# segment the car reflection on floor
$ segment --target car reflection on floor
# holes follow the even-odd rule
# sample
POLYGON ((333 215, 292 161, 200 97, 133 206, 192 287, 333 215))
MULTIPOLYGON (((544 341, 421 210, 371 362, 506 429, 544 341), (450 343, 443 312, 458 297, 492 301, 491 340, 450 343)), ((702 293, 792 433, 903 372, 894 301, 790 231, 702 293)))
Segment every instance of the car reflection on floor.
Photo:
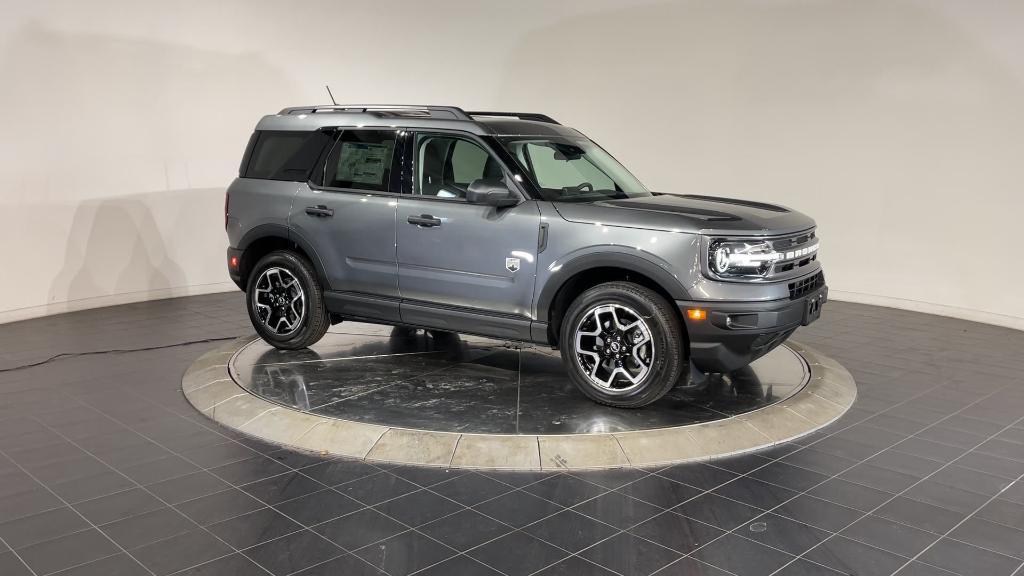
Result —
POLYGON ((567 376, 559 350, 466 335, 345 322, 310 350, 280 352, 257 340, 244 347, 232 360, 232 372, 241 385, 270 401, 317 414, 393 426, 457 432, 554 434, 628 431, 689 424, 731 417, 788 398, 806 383, 808 370, 798 355, 783 346, 738 372, 697 377, 680 385, 655 404, 639 409, 625 410, 595 404, 577 391, 567 376))

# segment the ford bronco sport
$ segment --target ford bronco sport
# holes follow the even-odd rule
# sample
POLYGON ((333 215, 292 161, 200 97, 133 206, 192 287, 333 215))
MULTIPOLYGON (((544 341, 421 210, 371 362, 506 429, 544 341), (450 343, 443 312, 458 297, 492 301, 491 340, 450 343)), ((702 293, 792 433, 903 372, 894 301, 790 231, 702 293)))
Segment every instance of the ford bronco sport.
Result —
POLYGON ((819 262, 814 220, 778 205, 734 199, 650 192, 605 150, 579 132, 539 113, 468 112, 444 106, 332 105, 288 108, 259 120, 225 200, 229 274, 247 296, 248 313, 258 334, 277 349, 300 349, 315 344, 332 324, 349 319, 539 343, 559 348, 571 379, 588 398, 611 406, 640 407, 658 400, 691 371, 728 372, 741 368, 783 342, 796 328, 818 319, 827 291, 819 262))

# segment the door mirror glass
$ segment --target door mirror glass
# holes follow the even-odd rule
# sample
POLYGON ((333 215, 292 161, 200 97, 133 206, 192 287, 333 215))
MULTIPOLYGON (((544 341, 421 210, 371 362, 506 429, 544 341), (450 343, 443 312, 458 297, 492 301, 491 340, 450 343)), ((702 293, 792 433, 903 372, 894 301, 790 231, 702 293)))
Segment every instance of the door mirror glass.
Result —
POLYGON ((492 180, 478 179, 470 183, 467 189, 466 199, 469 203, 476 204, 499 207, 507 207, 516 205, 519 202, 517 196, 509 190, 505 183, 499 180, 492 180))

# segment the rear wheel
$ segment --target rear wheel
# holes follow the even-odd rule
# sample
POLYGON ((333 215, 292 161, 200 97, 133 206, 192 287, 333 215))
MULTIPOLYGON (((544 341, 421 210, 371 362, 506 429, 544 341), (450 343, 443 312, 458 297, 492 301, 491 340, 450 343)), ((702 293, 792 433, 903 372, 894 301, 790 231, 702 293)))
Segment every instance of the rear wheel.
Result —
POLYGON ((611 282, 593 287, 580 295, 569 307, 562 321, 560 342, 561 354, 573 382, 586 396, 599 403, 618 407, 631 408, 645 406, 661 398, 676 384, 685 365, 682 330, 678 317, 665 299, 652 290, 629 282, 611 282))
POLYGON ((330 319, 323 302, 322 289, 310 264, 300 256, 290 251, 274 251, 260 259, 250 274, 246 292, 248 312, 252 323, 257 332, 265 341, 279 349, 292 350, 307 348, 321 339, 330 325, 330 319))

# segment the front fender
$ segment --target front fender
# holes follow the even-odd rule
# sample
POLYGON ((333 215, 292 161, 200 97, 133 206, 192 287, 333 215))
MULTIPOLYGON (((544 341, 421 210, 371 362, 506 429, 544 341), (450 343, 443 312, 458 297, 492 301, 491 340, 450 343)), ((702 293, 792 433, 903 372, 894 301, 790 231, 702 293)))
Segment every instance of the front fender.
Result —
POLYGON ((549 317, 551 307, 559 291, 574 277, 583 272, 597 268, 617 268, 637 273, 653 280, 674 299, 685 300, 690 298, 683 285, 683 280, 669 263, 653 254, 622 246, 603 245, 591 247, 585 252, 570 255, 566 258, 554 261, 542 271, 538 271, 540 291, 536 300, 536 319, 546 323, 549 317))

